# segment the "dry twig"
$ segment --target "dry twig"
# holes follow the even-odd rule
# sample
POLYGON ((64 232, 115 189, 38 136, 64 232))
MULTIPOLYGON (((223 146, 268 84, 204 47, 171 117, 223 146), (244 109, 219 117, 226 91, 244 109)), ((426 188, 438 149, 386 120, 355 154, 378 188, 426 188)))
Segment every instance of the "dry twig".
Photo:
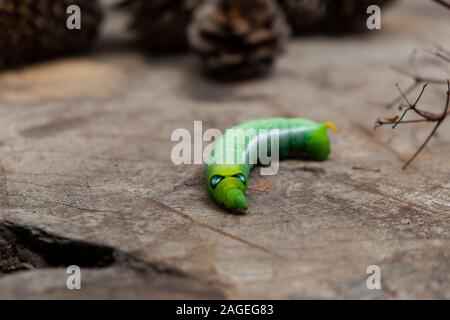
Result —
MULTIPOLYGON (((403 100, 406 105, 400 103, 399 110, 404 112, 400 115, 388 117, 379 118, 375 125, 375 129, 384 125, 391 125, 394 130, 398 125, 429 122, 435 124, 433 129, 424 142, 413 156, 407 161, 403 167, 404 170, 413 162, 426 146, 450 113, 450 80, 443 80, 429 77, 425 77, 419 74, 415 69, 415 56, 418 51, 414 51, 409 60, 409 69, 397 68, 393 68, 398 72, 410 78, 414 81, 406 90, 402 90, 397 83, 396 87, 400 94, 397 98, 387 106, 392 107, 399 103, 403 100), (445 83, 447 87, 447 92, 444 109, 442 113, 434 113, 418 107, 418 105, 426 89, 430 85, 440 85, 445 83), (409 102, 407 95, 420 86, 422 84, 422 88, 414 103, 409 102), (405 120, 405 116, 411 112, 415 113, 420 118, 409 120, 405 120)), ((450 63, 450 51, 440 46, 436 46, 434 51, 424 51, 431 55, 438 62, 450 63)))
POLYGON ((400 108, 405 110, 401 116, 388 117, 384 118, 379 118, 375 124, 375 128, 385 125, 391 125, 394 130, 398 125, 423 122, 432 122, 436 123, 433 129, 424 142, 413 156, 404 164, 403 169, 406 169, 423 150, 437 131, 441 125, 450 113, 449 106, 450 108, 450 80, 447 80, 447 91, 444 109, 442 113, 434 113, 420 109, 417 106, 425 91, 429 83, 424 84, 417 99, 412 104, 404 93, 397 84, 396 86, 407 105, 400 108), (420 118, 412 120, 404 120, 405 115, 411 111, 418 115, 420 118))

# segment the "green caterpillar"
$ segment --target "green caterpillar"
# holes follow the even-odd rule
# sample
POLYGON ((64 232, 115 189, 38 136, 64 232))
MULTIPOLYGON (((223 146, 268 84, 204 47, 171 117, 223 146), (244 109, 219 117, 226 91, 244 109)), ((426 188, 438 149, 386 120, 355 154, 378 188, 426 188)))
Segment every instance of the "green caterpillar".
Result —
MULTIPOLYGON (((260 142, 264 139, 272 142, 276 134, 278 139, 278 157, 282 159, 294 154, 318 161, 326 161, 331 151, 328 129, 336 130, 336 126, 330 122, 320 123, 304 119, 271 118, 245 122, 228 130, 219 138, 215 142, 211 149, 206 167, 206 182, 209 193, 220 206, 230 209, 248 210, 248 204, 245 194, 247 189, 250 172, 256 162, 252 161, 251 152, 255 152, 260 146, 260 142)), ((273 149, 267 147, 267 155, 275 154, 273 149)), ((259 157, 253 160, 261 161, 259 157)))

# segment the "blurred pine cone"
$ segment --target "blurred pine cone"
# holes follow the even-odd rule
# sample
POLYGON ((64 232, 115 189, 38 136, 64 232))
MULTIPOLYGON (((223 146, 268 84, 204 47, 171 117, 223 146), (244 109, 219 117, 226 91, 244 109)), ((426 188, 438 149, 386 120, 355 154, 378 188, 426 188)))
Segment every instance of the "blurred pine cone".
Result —
POLYGON ((298 35, 305 34, 323 32, 333 34, 337 34, 362 31, 367 30, 366 26, 366 22, 369 16, 366 11, 370 5, 377 5, 382 7, 395 1, 393 0, 277 0, 285 12, 292 27, 294 33, 298 35))
POLYGON ((132 20, 131 29, 138 35, 140 46, 149 51, 158 52, 174 52, 188 49, 187 32, 187 27, 191 20, 195 9, 203 0, 126 0, 118 5, 122 8, 130 10, 132 14, 132 20))
POLYGON ((209 75, 224 80, 235 80, 249 78, 264 75, 270 70, 277 56, 283 51, 289 32, 289 28, 285 21, 284 16, 274 1, 270 0, 210 0, 198 8, 194 19, 189 29, 189 39, 192 47, 199 56, 204 69, 209 75))
POLYGON ((0 0, 0 68, 16 66, 41 60, 64 54, 78 53, 91 47, 97 35, 102 16, 101 10, 97 0, 0 0), (70 16, 67 12, 67 8, 72 5, 78 5, 81 10, 81 30, 68 30, 67 25, 67 20, 70 16))

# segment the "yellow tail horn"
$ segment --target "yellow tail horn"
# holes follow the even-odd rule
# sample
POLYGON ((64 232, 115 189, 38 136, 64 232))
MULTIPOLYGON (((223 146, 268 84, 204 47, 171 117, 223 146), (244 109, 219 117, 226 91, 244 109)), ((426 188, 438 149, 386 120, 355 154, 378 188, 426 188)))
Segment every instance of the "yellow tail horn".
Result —
POLYGON ((338 129, 334 123, 330 122, 325 122, 325 124, 324 124, 326 128, 331 129, 334 133, 338 132, 338 129))

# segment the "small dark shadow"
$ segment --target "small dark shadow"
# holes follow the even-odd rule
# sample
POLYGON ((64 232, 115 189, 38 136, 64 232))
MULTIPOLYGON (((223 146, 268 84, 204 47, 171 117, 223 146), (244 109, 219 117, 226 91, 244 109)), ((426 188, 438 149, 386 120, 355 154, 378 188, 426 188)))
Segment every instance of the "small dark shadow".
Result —
POLYGON ((65 119, 58 119, 50 122, 46 124, 25 129, 20 131, 20 135, 26 138, 42 138, 55 135, 61 132, 77 127, 81 125, 89 119, 78 117, 77 118, 65 119))
MULTIPOLYGON (((203 72, 195 59, 191 57, 190 59, 187 59, 185 67, 183 65, 185 75, 183 83, 180 89, 182 94, 186 95, 191 99, 196 101, 212 103, 223 102, 246 102, 267 100, 271 97, 265 94, 239 93, 237 89, 241 87, 242 81, 220 81, 209 77, 203 72)), ((256 79, 245 81, 246 85, 256 82, 264 81, 264 78, 260 79, 256 79)))
POLYGON ((306 166, 302 166, 304 167, 297 168, 297 170, 309 173, 318 174, 324 174, 326 173, 325 169, 318 167, 306 166))

